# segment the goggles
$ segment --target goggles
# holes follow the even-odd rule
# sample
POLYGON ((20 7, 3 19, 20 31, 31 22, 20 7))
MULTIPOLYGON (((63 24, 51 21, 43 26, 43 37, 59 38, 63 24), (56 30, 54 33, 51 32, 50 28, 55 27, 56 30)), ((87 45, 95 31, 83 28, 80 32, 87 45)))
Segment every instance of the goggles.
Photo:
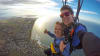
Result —
POLYGON ((65 15, 66 17, 70 15, 70 12, 66 12, 64 14, 63 12, 60 16, 62 19, 65 15))

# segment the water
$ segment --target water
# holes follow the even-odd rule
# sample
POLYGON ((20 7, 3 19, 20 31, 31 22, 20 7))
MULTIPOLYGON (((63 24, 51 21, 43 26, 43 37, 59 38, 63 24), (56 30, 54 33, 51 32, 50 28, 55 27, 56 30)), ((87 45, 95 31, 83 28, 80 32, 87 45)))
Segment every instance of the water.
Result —
MULTIPOLYGON (((47 35, 43 33, 44 29, 47 29, 53 33, 54 33, 53 29, 54 31, 54 25, 56 21, 51 21, 47 23, 46 23, 44 27, 40 28, 36 27, 36 25, 34 25, 32 33, 32 39, 33 39, 37 40, 40 45, 43 45, 49 47, 51 42, 53 42, 53 39, 47 35)), ((100 24, 97 24, 92 22, 82 21, 83 20, 79 21, 84 24, 85 25, 86 25, 88 31, 91 32, 92 32, 96 35, 100 37, 100 33, 99 35, 100 31, 99 28, 100 30, 100 24)), ((73 56, 85 56, 83 50, 81 48, 80 50, 76 50, 70 55, 73 56)))
POLYGON ((100 24, 95 23, 91 22, 83 21, 81 20, 80 22, 84 24, 87 28, 88 32, 92 32, 93 33, 97 36, 100 37, 100 29, 99 31, 100 27, 100 24))

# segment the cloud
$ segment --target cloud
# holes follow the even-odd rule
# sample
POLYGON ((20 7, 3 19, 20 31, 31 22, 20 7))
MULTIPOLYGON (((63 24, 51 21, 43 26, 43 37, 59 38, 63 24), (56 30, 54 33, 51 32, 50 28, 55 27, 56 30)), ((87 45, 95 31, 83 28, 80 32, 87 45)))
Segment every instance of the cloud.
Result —
POLYGON ((1 8, 0 8, 0 11, 2 11, 2 13, 1 14, 4 14, 3 17, 6 17, 6 16, 25 16, 25 15, 37 15, 38 17, 43 17, 44 16, 44 17, 48 17, 49 16, 50 18, 55 16, 56 17, 56 15, 58 15, 58 10, 59 8, 56 7, 58 4, 55 2, 51 0, 22 0, 21 2, 20 0, 16 0, 16 1, 13 0, 0 0, 0 2, 4 2, 4 3, 0 4, 0 6, 1 8), (4 5, 6 3, 10 5, 4 5), (11 2, 15 2, 15 3, 11 3, 11 2), (25 2, 25 1, 28 1, 28 2, 25 2), (9 4, 9 2, 12 4, 9 4), (4 14, 5 12, 6 14, 4 14), (9 1, 9 2, 8 2, 9 1), (7 2, 8 2, 8 3, 7 2))
MULTIPOLYGON (((70 5, 74 0, 66 0, 68 5, 70 5)), ((63 0, 65 2, 65 0, 63 0)), ((62 1, 62 0, 61 0, 62 1)))
POLYGON ((0 0, 0 4, 6 5, 11 4, 20 3, 24 1, 22 0, 0 0))
MULTIPOLYGON (((67 2, 73 2, 75 0, 66 0, 67 2)), ((65 0, 63 0, 64 2, 65 0)), ((61 0, 61 1, 62 1, 62 0, 61 0)))
POLYGON ((99 19, 100 18, 95 18, 95 19, 92 17, 90 17, 85 15, 81 15, 78 17, 82 20, 92 22, 99 24, 100 24, 99 19))
POLYGON ((100 2, 100 0, 95 0, 98 2, 100 2))
POLYGON ((69 3, 73 2, 75 0, 68 0, 69 3))
MULTIPOLYGON (((97 15, 97 13, 92 11, 82 10, 79 11, 82 13, 93 14, 97 15)), ((74 9, 75 12, 78 10, 74 9)))
MULTIPOLYGON (((94 17, 91 16, 91 17, 87 15, 81 15, 78 17, 82 20, 83 20, 96 23, 99 24, 100 24, 99 20, 100 19, 95 17, 95 20, 94 17)), ((96 12, 84 10, 79 11, 82 13, 84 13, 96 15, 98 15, 96 12)), ((75 12, 78 10, 74 9, 74 13, 75 12)))
POLYGON ((20 5, 22 6, 22 4, 28 4, 37 5, 41 5, 41 7, 45 6, 48 7, 52 6, 56 6, 59 5, 55 2, 51 0, 0 0, 0 7, 3 6, 1 7, 6 6, 17 6, 15 5, 19 6, 17 5, 21 6, 20 5))
POLYGON ((54 4, 55 2, 50 1, 52 0, 0 0, 0 4, 7 5, 18 4, 18 3, 25 4, 43 4, 50 3, 54 4))
POLYGON ((98 13, 91 11, 82 10, 79 12, 91 14, 95 14, 96 15, 98 13))

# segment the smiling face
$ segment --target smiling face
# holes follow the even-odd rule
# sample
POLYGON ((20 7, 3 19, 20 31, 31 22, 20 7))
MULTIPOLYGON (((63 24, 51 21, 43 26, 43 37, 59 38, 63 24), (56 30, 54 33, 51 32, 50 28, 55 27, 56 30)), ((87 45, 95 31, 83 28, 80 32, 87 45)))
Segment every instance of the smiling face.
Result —
POLYGON ((61 23, 56 23, 54 33, 55 31, 55 35, 58 37, 62 37, 63 33, 62 35, 62 27, 61 23))
POLYGON ((61 13, 60 17, 62 18, 62 22, 66 25, 69 26, 67 25, 71 23, 74 22, 73 14, 70 13, 69 10, 62 10, 61 13))

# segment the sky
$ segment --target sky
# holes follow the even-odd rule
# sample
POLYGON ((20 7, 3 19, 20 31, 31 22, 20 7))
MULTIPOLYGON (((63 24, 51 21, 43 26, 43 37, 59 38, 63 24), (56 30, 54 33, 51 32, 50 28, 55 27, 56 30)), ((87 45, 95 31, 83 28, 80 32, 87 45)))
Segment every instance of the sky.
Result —
MULTIPOLYGON (((62 0, 0 0, 0 18, 9 17, 18 17, 29 16, 33 16, 35 15, 38 19, 39 17, 38 22, 40 25, 40 22, 47 22, 51 20, 58 20, 56 19, 61 17, 59 17, 60 13, 60 9, 63 4, 62 5, 62 0)), ((80 12, 79 18, 82 20, 84 20, 94 22, 100 24, 100 13, 99 15, 100 11, 100 0, 84 0, 84 2, 82 8, 80 12)), ((69 4, 73 9, 76 14, 77 7, 77 4, 78 0, 68 0, 67 2, 68 6, 69 4)))

